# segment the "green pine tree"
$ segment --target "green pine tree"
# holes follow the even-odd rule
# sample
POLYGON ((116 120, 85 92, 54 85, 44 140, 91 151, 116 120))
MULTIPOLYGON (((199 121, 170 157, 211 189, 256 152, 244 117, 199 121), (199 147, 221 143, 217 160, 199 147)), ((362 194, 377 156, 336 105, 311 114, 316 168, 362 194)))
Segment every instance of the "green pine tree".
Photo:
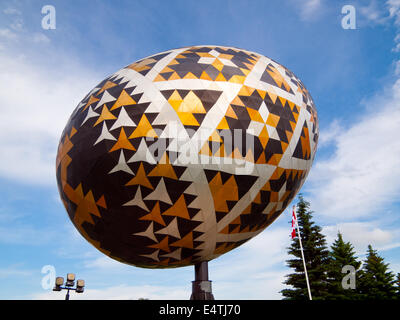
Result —
POLYGON ((332 244, 330 254, 329 253, 330 258, 328 262, 328 299, 333 300, 356 300, 360 298, 358 291, 350 288, 344 289, 342 283, 343 278, 346 276, 346 273, 342 273, 343 267, 349 265, 354 267, 356 273, 355 276, 355 282, 356 288, 359 277, 358 272, 362 262, 357 261, 353 247, 350 242, 344 242, 342 235, 338 232, 338 236, 334 243, 332 244))
MULTIPOLYGON (((313 300, 325 299, 327 295, 327 274, 326 265, 329 255, 326 244, 325 236, 321 232, 321 228, 312 221, 312 213, 309 209, 310 204, 299 194, 299 201, 297 205, 297 218, 301 236, 306 264, 312 296, 313 300)), ((285 261, 287 265, 294 270, 294 273, 287 275, 284 284, 291 286, 293 288, 281 290, 284 299, 290 299, 301 300, 308 299, 308 293, 298 236, 296 231, 296 236, 292 241, 291 245, 288 249, 288 253, 296 258, 285 261)))
POLYGON ((400 300, 400 273, 397 274, 396 285, 396 299, 399 300, 400 300))
POLYGON ((364 299, 373 300, 390 300, 396 298, 395 275, 387 269, 389 264, 384 263, 384 259, 378 255, 377 251, 373 249, 369 244, 366 259, 364 263, 362 271, 360 275, 359 288, 361 294, 364 299))

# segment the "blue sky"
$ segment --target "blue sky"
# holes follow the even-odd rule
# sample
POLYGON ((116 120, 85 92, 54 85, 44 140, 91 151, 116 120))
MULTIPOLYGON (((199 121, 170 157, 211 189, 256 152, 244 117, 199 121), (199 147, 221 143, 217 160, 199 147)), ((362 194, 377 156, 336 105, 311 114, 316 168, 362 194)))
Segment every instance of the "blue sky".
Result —
MULTIPOLYGON (((87 291, 81 296, 73 294, 71 298, 169 299, 188 299, 194 270, 190 267, 173 270, 147 270, 123 265, 106 257, 85 241, 74 229, 59 199, 55 176, 55 159, 58 140, 69 116, 79 101, 100 81, 120 68, 148 55, 174 48, 190 45, 211 44, 239 47, 265 55, 288 67, 304 82, 314 99, 319 113, 321 135, 318 152, 310 174, 302 190, 315 212, 314 217, 331 244, 338 230, 355 246, 359 257, 363 258, 368 244, 372 244, 389 263, 392 271, 400 272, 400 221, 398 212, 400 207, 400 99, 400 32, 400 0, 329 1, 325 0, 245 1, 50 1, 56 10, 56 30, 43 30, 41 24, 43 7, 48 1, 6 1, 0 3, 0 171, 0 277, 2 284, 0 299, 61 299, 65 296, 42 288, 42 266, 53 265, 58 276, 72 271, 87 282, 87 291), (357 27, 354 31, 341 28, 341 9, 346 3, 356 7, 357 27)), ((284 264, 288 257, 285 249, 290 243, 290 213, 286 211, 261 234, 236 250, 210 262, 210 274, 216 299, 279 299, 285 274, 291 272, 284 264)))

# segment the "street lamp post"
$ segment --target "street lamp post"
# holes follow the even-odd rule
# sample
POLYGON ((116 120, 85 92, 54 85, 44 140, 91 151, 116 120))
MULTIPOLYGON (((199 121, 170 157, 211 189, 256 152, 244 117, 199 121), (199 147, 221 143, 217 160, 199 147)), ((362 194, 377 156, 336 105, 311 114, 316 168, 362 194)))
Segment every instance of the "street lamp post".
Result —
POLYGON ((64 289, 67 290, 67 294, 66 295, 65 300, 69 300, 70 295, 69 292, 70 290, 74 290, 77 293, 83 293, 84 291, 85 284, 84 280, 81 279, 77 280, 76 286, 74 289, 75 281, 75 274, 71 273, 67 273, 67 279, 65 283, 65 286, 63 286, 64 282, 64 278, 62 277, 56 277, 55 284, 55 288, 54 286, 53 291, 60 291, 64 289))

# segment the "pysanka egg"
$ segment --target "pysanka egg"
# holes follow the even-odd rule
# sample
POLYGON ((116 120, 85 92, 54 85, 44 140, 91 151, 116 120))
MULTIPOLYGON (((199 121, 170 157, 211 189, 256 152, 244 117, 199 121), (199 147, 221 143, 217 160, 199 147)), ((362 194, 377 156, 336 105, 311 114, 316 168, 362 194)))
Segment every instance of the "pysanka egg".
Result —
POLYGON ((58 188, 63 202, 73 224, 86 239, 103 253, 121 262, 140 267, 153 268, 180 267, 211 260, 239 246, 261 232, 279 216, 299 191, 310 169, 315 155, 318 137, 318 117, 312 98, 302 82, 288 69, 266 56, 238 48, 215 46, 192 46, 168 51, 150 56, 125 67, 103 80, 80 102, 71 116, 61 136, 56 162, 58 188))

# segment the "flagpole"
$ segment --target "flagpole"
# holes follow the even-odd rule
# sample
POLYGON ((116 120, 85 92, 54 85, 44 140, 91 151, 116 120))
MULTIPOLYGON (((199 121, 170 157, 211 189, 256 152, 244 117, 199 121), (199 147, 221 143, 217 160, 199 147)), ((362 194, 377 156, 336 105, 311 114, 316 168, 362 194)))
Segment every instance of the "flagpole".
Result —
POLYGON ((312 300, 312 297, 309 282, 304 255, 300 232, 297 217, 295 209, 296 207, 294 204, 293 209, 293 213, 295 217, 297 228, 298 236, 301 252, 305 274, 307 286, 309 298, 309 300, 312 300))

